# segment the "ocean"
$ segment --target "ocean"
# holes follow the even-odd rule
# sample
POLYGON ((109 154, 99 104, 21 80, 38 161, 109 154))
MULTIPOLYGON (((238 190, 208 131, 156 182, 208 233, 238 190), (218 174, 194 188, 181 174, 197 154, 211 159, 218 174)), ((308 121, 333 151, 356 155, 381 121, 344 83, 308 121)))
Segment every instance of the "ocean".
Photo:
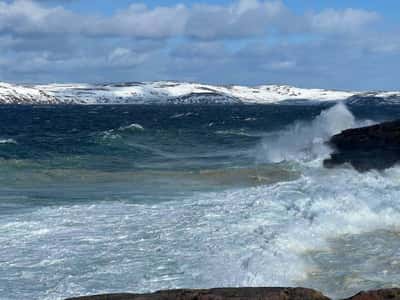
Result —
POLYGON ((61 299, 71 296, 117 292, 147 292, 162 289, 255 286, 301 286, 317 289, 334 298, 349 296, 362 289, 389 287, 400 283, 400 168, 360 173, 348 166, 325 170, 321 163, 333 151, 325 143, 330 136, 345 129, 400 118, 400 106, 377 106, 359 105, 349 108, 341 104, 320 104, 316 105, 110 105, 0 106, 0 298, 8 300, 31 299, 61 299))

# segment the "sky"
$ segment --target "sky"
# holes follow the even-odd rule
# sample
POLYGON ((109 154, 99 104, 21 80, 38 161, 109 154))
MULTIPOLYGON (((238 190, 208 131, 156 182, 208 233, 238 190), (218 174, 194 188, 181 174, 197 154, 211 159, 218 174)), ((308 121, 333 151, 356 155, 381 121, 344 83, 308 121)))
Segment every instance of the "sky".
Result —
POLYGON ((287 84, 302 87, 314 87, 353 90, 400 90, 400 83, 397 73, 400 68, 400 0, 330 0, 166 0, 145 1, 121 0, 0 0, 0 81, 20 83, 87 82, 93 83, 166 80, 189 81, 217 84, 239 84, 248 85, 271 84, 287 84))

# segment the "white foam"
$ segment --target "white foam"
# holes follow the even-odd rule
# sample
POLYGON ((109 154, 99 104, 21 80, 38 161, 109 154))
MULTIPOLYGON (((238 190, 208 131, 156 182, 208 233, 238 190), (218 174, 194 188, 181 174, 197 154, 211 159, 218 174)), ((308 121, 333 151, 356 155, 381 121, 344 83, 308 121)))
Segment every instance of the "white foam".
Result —
MULTIPOLYGON (((350 169, 326 170, 310 167, 305 169, 301 179, 268 186, 214 193, 199 194, 174 201, 139 205, 126 202, 109 202, 41 208, 19 219, 2 219, 0 227, 4 231, 12 230, 14 239, 8 240, 6 235, 0 235, 0 242, 9 244, 7 248, 0 248, 0 254, 3 259, 2 266, 9 278, 17 276, 21 266, 34 269, 52 289, 33 290, 25 289, 33 298, 52 299, 76 295, 103 292, 119 292, 128 289, 137 292, 179 287, 194 288, 221 286, 291 286, 296 285, 309 286, 309 276, 317 266, 306 256, 313 251, 329 251, 329 241, 344 235, 370 232, 379 229, 400 230, 400 210, 398 182, 400 169, 392 169, 382 174, 373 172, 362 174, 350 169), (44 252, 50 263, 40 266, 44 252), (29 249, 30 256, 23 255, 29 249), (39 234, 32 235, 32 229, 39 234)), ((368 282, 369 274, 357 273, 357 280, 368 282)), ((26 287, 35 287, 36 278, 26 278, 26 287)), ((390 283, 391 279, 386 277, 384 281, 390 283)), ((369 264, 367 257, 363 263, 369 264)), ((328 277, 336 274, 328 273, 328 277)))
POLYGON ((258 152, 257 159, 260 161, 277 162, 286 161, 302 161, 318 159, 321 160, 327 156, 331 151, 326 143, 332 135, 339 133, 343 130, 350 128, 372 124, 370 121, 357 121, 352 114, 344 104, 340 102, 338 104, 324 111, 311 122, 298 122, 279 132, 275 132, 264 139, 258 152))
POLYGON ((17 144, 17 142, 13 139, 0 139, 0 144, 17 144))
POLYGON ((133 131, 140 130, 138 131, 143 131, 144 129, 145 128, 141 125, 136 123, 133 123, 127 126, 124 126, 119 128, 120 131, 127 131, 125 130, 133 131))

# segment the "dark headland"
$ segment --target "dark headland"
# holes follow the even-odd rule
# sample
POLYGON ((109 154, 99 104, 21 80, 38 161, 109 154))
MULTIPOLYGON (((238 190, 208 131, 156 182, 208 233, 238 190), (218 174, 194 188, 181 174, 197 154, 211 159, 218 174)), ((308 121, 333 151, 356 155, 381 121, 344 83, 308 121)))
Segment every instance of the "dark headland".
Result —
MULTIPOLYGON (((329 298, 317 291, 311 289, 299 288, 277 288, 221 288, 205 290, 171 290, 161 291, 150 294, 110 294, 90 296, 75 298, 71 298, 66 300, 329 300, 329 298)), ((365 292, 361 292, 354 296, 343 300, 396 300, 400 299, 400 289, 387 289, 365 292)))
POLYGON ((324 166, 330 168, 347 163, 350 164, 359 171, 367 171, 372 169, 381 170, 392 167, 400 161, 400 120, 386 122, 371 126, 346 130, 332 137, 328 143, 334 150, 330 158, 324 161, 324 166))

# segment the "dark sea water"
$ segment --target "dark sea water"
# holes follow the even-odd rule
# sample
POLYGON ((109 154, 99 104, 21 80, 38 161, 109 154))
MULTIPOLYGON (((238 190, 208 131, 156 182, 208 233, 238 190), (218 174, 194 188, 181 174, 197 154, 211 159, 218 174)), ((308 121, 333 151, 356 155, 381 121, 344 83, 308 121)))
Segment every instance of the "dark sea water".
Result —
POLYGON ((325 104, 304 106, 263 105, 213 106, 0 106, 0 299, 60 299, 70 296, 124 291, 141 292, 169 288, 193 288, 223 286, 303 286, 316 288, 334 297, 348 296, 361 289, 385 287, 398 284, 400 280, 400 169, 396 167, 382 172, 358 173, 349 167, 327 170, 322 167, 322 161, 332 150, 324 143, 332 135, 344 129, 400 118, 400 106, 359 106, 350 108, 325 104))

